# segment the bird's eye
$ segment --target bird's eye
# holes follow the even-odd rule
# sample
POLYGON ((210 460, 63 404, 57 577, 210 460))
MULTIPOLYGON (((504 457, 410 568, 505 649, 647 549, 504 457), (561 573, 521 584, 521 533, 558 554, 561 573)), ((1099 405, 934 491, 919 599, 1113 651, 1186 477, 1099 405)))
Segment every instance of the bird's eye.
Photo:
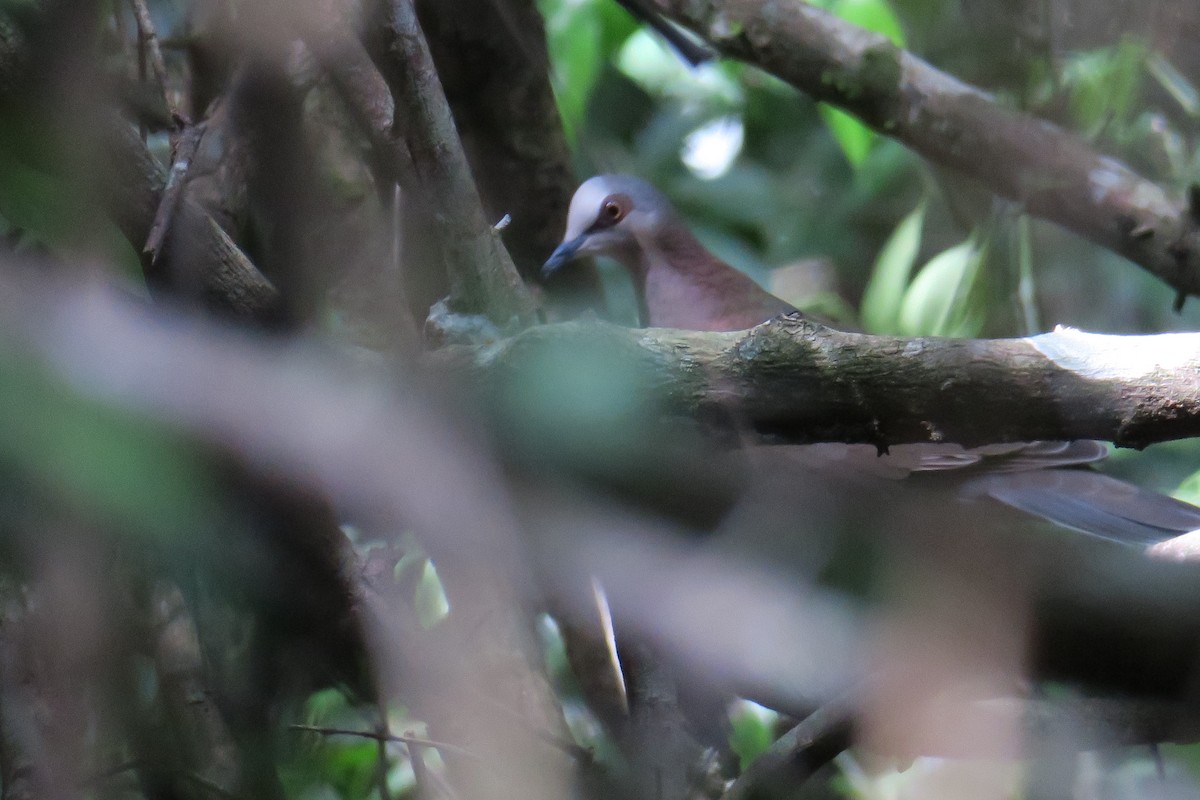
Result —
POLYGON ((603 207, 603 213, 606 218, 613 222, 620 220, 624 213, 622 208, 616 201, 607 201, 603 207))

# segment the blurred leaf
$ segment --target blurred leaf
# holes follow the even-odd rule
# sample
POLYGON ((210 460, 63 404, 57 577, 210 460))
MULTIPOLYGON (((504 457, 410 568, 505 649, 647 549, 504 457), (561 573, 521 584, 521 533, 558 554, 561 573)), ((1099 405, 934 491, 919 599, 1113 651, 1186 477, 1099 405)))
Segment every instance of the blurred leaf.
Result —
POLYGON ((642 28, 627 39, 617 55, 617 65, 622 72, 651 95, 697 104, 720 111, 740 109, 744 101, 744 93, 740 83, 736 78, 737 72, 712 62, 690 67, 652 31, 642 28))
POLYGON ((1165 743, 1161 746, 1161 757, 1171 762, 1182 764, 1196 780, 1200 780, 1200 744, 1177 744, 1165 743))
POLYGON ((978 299, 983 295, 974 291, 982 262, 988 249, 986 245, 980 245, 973 236, 965 241, 938 254, 923 267, 905 293, 898 319, 898 329, 903 336, 919 336, 973 337, 979 334, 985 320, 984 309, 978 299))
POLYGON ((217 513, 216 486, 201 457, 180 437, 151 422, 81 397, 37 367, 0 348, 0 460, 34 477, 55 494, 110 522, 144 535, 188 537, 209 526, 217 513))
POLYGON ((900 22, 887 0, 838 0, 831 5, 832 12, 846 21, 870 31, 886 36, 898 47, 905 47, 905 39, 900 22))
POLYGON ((1122 129, 1128 124, 1133 103, 1140 85, 1146 51, 1143 45, 1128 37, 1113 47, 1086 51, 1069 56, 1062 72, 1062 81, 1069 93, 1070 109, 1077 126, 1089 136, 1095 136, 1115 121, 1122 129))
POLYGON ((851 165, 858 169, 865 160, 877 135, 854 116, 835 107, 822 103, 819 107, 820 114, 851 165))
POLYGON ((1172 494, 1174 497, 1194 505, 1200 505, 1200 469, 1185 479, 1172 494))
POLYGON ((118 268, 120 273, 142 282, 141 265, 136 252, 111 221, 83 206, 80 191, 66 181, 27 165, 0 144, 0 215, 8 228, 17 228, 33 241, 44 246, 60 257, 98 256, 118 268))
POLYGON ((602 65, 605 54, 602 45, 602 22, 597 11, 598 4, 573 2, 566 0, 541 0, 539 7, 546 21, 547 43, 554 68, 552 72, 555 95, 568 137, 574 140, 576 128, 583 122, 590 95, 602 65))
POLYGON ((923 201, 899 223, 880 252, 864 292, 860 312, 861 323, 866 331, 879 334, 893 334, 899 332, 898 321, 905 291, 920 247, 927 204, 923 201))
POLYGON ((1200 116, 1200 97, 1194 84, 1182 74, 1163 56, 1157 52, 1151 52, 1146 58, 1146 66, 1149 72, 1157 81, 1176 101, 1179 105, 1189 116, 1196 117, 1200 116))
POLYGON ((343 798, 364 798, 371 793, 375 783, 378 754, 377 745, 369 740, 343 740, 324 749, 324 767, 322 774, 343 798))
POLYGON ((426 628, 431 628, 444 618, 449 610, 449 605, 435 567, 431 560, 427 560, 416 588, 414 599, 414 609, 421 625, 426 628))
POLYGON ((574 143, 577 128, 582 124, 595 85, 605 64, 632 33, 637 30, 637 22, 613 2, 582 2, 578 0, 539 0, 538 8, 546 22, 546 42, 551 58, 554 93, 568 138, 574 143))
MULTIPOLYGON (((846 21, 870 31, 886 36, 899 47, 904 47, 904 36, 899 20, 886 0, 837 0, 828 6, 830 11, 846 21)), ((822 103, 819 107, 823 119, 851 165, 857 168, 864 162, 877 135, 872 130, 855 117, 840 109, 822 103)))
POLYGON ((739 758, 739 768, 743 771, 769 747, 775 739, 773 729, 777 716, 772 712, 744 701, 738 703, 731 712, 729 742, 730 747, 739 758))
POLYGON ((346 695, 339 689, 329 688, 315 692, 309 696, 305 704, 304 717, 306 724, 319 726, 328 724, 346 713, 350 708, 346 695))
MULTIPOLYGON (((706 180, 699 179, 678 181, 669 187, 672 198, 680 207, 697 209, 707 217, 713 218, 726 225, 733 224, 758 233, 768 221, 768 215, 764 214, 764 205, 775 195, 776 177, 760 166, 738 163, 717 179, 706 180)), ((741 262, 734 260, 735 266, 742 266, 741 262)))

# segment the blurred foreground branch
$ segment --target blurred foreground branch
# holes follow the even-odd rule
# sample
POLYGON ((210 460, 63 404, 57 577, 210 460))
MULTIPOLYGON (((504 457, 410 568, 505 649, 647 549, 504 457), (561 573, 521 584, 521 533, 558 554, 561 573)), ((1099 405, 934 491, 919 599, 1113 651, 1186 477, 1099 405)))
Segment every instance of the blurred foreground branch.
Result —
POLYGON ((835 331, 805 320, 783 317, 743 332, 717 333, 630 329, 597 323, 572 323, 534 328, 490 348, 449 348, 433 358, 451 371, 484 382, 501 374, 532 368, 557 349, 608 347, 621 359, 642 367, 644 385, 655 387, 673 410, 707 421, 718 420, 791 442, 838 441, 887 445, 941 440, 970 446, 1011 441, 1097 439, 1136 449, 1157 442, 1200 435, 1200 333, 1127 336, 1093 334, 1065 328, 1029 338, 985 340, 883 337, 835 331))
MULTIPOLYGON (((446 404, 340 366, 313 347, 260 340, 204 322, 136 307, 110 292, 79 285, 34 286, 13 277, 0 293, 0 326, 6 346, 23 349, 68 388, 143 419, 187 432, 208 446, 238 453, 247 468, 329 497, 344 517, 392 530, 414 529, 447 579, 452 610, 463 579, 486 574, 507 589, 487 624, 502 622, 540 601, 543 592, 567 597, 582 575, 594 574, 605 584, 617 625, 631 636, 656 642, 665 657, 694 668, 705 682, 788 709, 811 708, 852 691, 861 675, 864 623, 858 607, 838 594, 730 557, 729 551, 701 551, 660 520, 551 489, 520 492, 490 453, 444 412, 446 404)), ((522 669, 519 654, 500 664, 481 651, 481 625, 456 626, 451 647, 411 646, 419 638, 386 596, 364 596, 376 629, 372 648, 381 681, 419 690, 419 709, 436 739, 467 748, 492 765, 502 765, 503 787, 492 771, 466 764, 468 786, 496 785, 487 797, 561 797, 569 777, 570 759, 541 734, 556 733, 532 696, 497 697, 496 668, 522 669), (482 702, 462 700, 484 695, 521 712, 522 723, 482 702)), ((1145 682, 1150 667, 1130 655, 1172 656, 1158 687, 1179 687, 1179 674, 1190 674, 1196 621, 1195 565, 1150 560, 1129 551, 1104 549, 1109 567, 1079 558, 1041 561, 1054 593, 1039 601, 1033 677, 1071 678, 1046 655, 1050 646, 1077 654, 1087 641, 1088 667, 1110 666, 1115 678, 1145 682), (1143 633, 1154 619, 1155 648, 1131 649, 1130 626, 1143 633), (1121 632, 1115 641, 1100 641, 1096 629, 1121 632)), ((955 364, 952 353, 992 354, 989 368, 1000 372, 999 354, 1023 347, 1026 372, 1057 342, 1062 362, 1066 344, 1089 335, 1061 332, 1032 340, 981 343, 889 340, 830 332, 802 321, 781 320, 744 333, 710 335, 574 324, 536 329, 488 352, 498 359, 541 335, 561 342, 571 331, 625 345, 624 355, 674 368, 693 388, 707 385, 706 371, 727 358, 724 378, 750 381, 760 360, 777 379, 791 380, 771 347, 816 348, 877 366, 885 352, 903 376, 919 372, 921 347, 944 370, 955 364), (757 349, 757 359, 731 367, 757 349)), ((1191 706, 1174 703, 1167 710, 1089 715, 1083 705, 1051 716, 1075 715, 1111 741, 1195 736, 1191 706)), ((1107 354, 1110 369, 1126 351, 1133 366, 1151 349, 1143 338, 1120 350, 1119 338, 1107 354)), ((1025 721, 1031 710, 1008 705, 995 711, 1025 721)), ((1164 354, 1172 337, 1155 339, 1164 354)))
POLYGON ((938 70, 879 35, 864 30, 806 2, 777 3, 772 0, 712 0, 700 4, 684 0, 652 0, 669 17, 702 35, 725 55, 754 64, 816 98, 848 110, 881 133, 901 141, 932 162, 952 168, 982 182, 994 192, 1023 204, 1030 213, 1057 223, 1135 262, 1178 291, 1178 305, 1189 295, 1200 295, 1200 234, 1197 229, 1197 207, 1170 198, 1165 190, 1116 160, 1099 153, 1079 137, 1045 121, 1005 108, 984 92, 938 70))

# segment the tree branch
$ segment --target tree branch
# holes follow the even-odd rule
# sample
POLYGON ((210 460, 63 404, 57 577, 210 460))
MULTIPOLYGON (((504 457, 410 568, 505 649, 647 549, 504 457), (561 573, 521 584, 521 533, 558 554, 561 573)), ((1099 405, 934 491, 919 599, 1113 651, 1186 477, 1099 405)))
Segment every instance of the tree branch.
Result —
POLYGON ((460 311, 484 313, 502 328, 521 327, 533 321, 534 307, 531 298, 491 222, 485 218, 481 203, 426 41, 411 0, 387 0, 386 31, 390 39, 383 71, 396 100, 396 116, 411 154, 421 186, 433 208, 451 283, 452 298, 460 311))
MULTIPOLYGON (((200 299, 228 314, 259 319, 270 318, 275 312, 278 297, 274 288, 226 233, 195 203, 185 198, 167 237, 168 280, 182 284, 185 294, 200 299)), ((140 251, 148 240, 167 182, 162 166, 154 158, 129 124, 113 114, 104 120, 100 136, 101 165, 109 171, 102 183, 108 188, 103 197, 105 210, 136 250, 140 251)), ((27 56, 18 37, 8 35, 0 25, 0 100, 19 99, 25 77, 21 64, 27 56)))
POLYGON ((536 369, 551 353, 586 346, 589 353, 601 345, 642 370, 642 385, 653 388, 675 412, 707 421, 716 416, 788 442, 838 441, 871 443, 881 447, 908 442, 947 441, 969 446, 1008 441, 1098 439, 1137 449, 1156 442, 1200 435, 1200 334, 1113 336, 1060 328, 1051 333, 1020 339, 969 340, 883 337, 835 331, 803 319, 783 317, 743 332, 703 333, 659 329, 641 330, 588 322, 536 327, 490 348, 450 348, 433 358, 448 369, 483 382, 512 371, 536 369))
POLYGON ((850 746, 852 739, 852 716, 845 702, 836 701, 811 714, 779 738, 733 781, 722 796, 721 800, 748 800, 765 792, 772 796, 771 789, 794 788, 850 746))
POLYGON ((876 130, 903 143, 934 163, 950 167, 978 180, 998 194, 1022 203, 1030 213, 1061 225, 1133 261, 1178 291, 1178 306, 1189 295, 1200 295, 1200 240, 1196 217, 1200 209, 1170 198, 1165 190, 1109 156, 1101 155, 1079 137, 1049 123, 998 105, 990 95, 938 70, 879 35, 865 31, 805 2, 777 3, 772 0, 652 0, 663 13, 705 37, 725 55, 754 64, 816 98, 848 110, 876 130))
MULTIPOLYGON (((450 5, 439 0, 417 0, 419 14, 489 221, 511 214, 512 223, 501 236, 520 274, 533 282, 548 254, 557 246, 565 227, 567 210, 576 185, 561 118, 549 80, 549 62, 543 21, 533 0, 462 0, 450 5)), ((555 275, 544 287, 551 310, 561 310, 561 319, 574 317, 585 308, 603 309, 603 296, 596 267, 589 262, 555 275)))

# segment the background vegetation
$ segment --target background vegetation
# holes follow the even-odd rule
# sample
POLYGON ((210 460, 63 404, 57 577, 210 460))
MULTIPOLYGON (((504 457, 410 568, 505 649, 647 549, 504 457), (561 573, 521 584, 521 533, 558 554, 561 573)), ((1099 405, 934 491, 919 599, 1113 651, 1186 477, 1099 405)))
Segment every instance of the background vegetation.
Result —
MULTIPOLYGON (((1034 216, 984 183, 930 163, 896 141, 749 64, 715 58, 695 67, 615 0, 435 0, 413 3, 262 0, 0 0, 0 796, 193 798, 966 796, 1191 797, 1200 792, 1200 727, 1194 723, 1197 580, 1190 565, 1164 565, 1029 525, 993 531, 920 492, 867 518, 822 505, 820 494, 728 458, 729 443, 670 413, 633 358, 582 328, 531 352, 526 368, 477 373, 458 368, 530 322, 596 316, 626 326, 638 322, 629 278, 611 263, 541 287, 531 278, 559 237, 573 186, 595 172, 633 172, 663 189, 709 248, 794 304, 842 327, 902 336, 1011 337, 1067 326, 1123 334, 1196 330, 1200 302, 1173 311, 1177 291, 1110 250, 1034 216), (1029 702, 1000 721, 955 704, 920 706, 922 681, 862 687, 880 666, 931 676, 931 696, 961 684, 1029 702), (761 783, 729 783, 794 725, 812 746, 788 749, 761 783), (607 591, 629 684, 617 695, 594 599, 607 591)), ((1200 182, 1200 8, 1186 1, 831 0, 814 4, 991 93, 992 102, 1058 124, 1181 199, 1200 182)), ((1186 439, 1114 456, 1104 469, 1138 484, 1200 502, 1200 447, 1186 439)))

